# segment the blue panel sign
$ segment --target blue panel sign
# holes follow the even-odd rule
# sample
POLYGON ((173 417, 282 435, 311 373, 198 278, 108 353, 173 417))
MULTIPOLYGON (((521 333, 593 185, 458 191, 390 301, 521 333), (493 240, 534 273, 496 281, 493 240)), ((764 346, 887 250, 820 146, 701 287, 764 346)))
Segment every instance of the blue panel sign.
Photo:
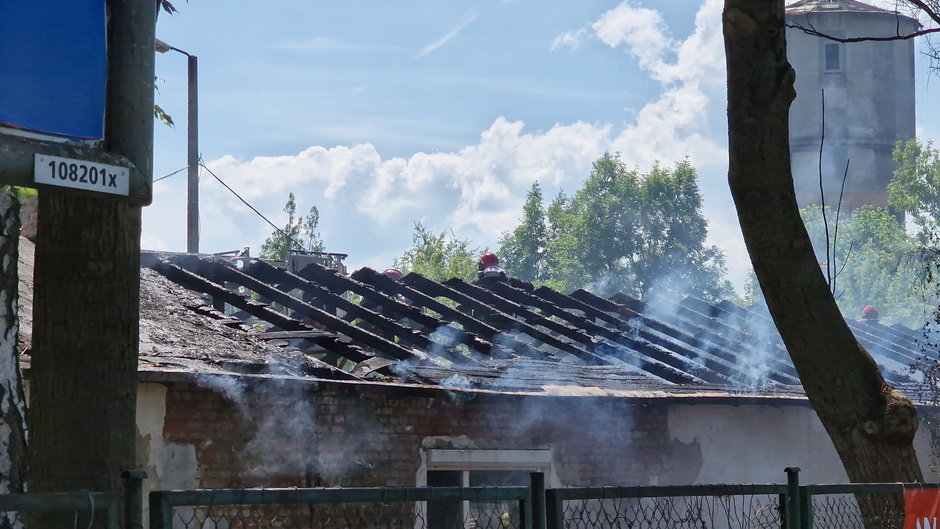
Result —
POLYGON ((106 47, 105 0, 0 0, 0 126, 72 138, 99 140, 103 138, 106 86, 106 47))

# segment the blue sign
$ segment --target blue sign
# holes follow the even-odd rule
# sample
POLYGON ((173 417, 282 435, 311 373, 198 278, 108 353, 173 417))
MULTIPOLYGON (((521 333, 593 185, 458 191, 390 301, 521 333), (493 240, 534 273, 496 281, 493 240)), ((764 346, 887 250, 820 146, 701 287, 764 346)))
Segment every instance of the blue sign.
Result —
POLYGON ((78 139, 103 140, 107 74, 105 11, 105 0, 0 0, 0 126, 78 139))

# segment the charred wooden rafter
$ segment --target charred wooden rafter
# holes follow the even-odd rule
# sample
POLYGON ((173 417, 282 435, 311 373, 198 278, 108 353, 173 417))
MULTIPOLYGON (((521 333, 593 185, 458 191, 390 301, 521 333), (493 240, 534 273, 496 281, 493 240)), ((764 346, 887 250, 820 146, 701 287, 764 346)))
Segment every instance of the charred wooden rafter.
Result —
MULTIPOLYGON (((287 332, 315 331, 311 327, 298 320, 286 316, 270 308, 266 305, 247 298, 199 275, 163 259, 158 254, 144 253, 141 256, 142 265, 152 269, 176 283, 191 290, 204 293, 241 310, 246 314, 259 319, 287 332)), ((363 362, 372 359, 373 355, 366 353, 359 346, 348 343, 334 334, 325 334, 319 333, 303 337, 303 339, 330 352, 355 363, 363 362)), ((391 375, 391 371, 385 370, 381 374, 391 375)))
POLYGON ((541 359, 556 358, 549 353, 543 352, 520 340, 511 332, 505 332, 442 303, 434 298, 432 293, 427 293, 403 283, 397 282, 369 268, 363 268, 353 273, 352 277, 357 280, 370 285, 378 291, 391 295, 400 295, 411 300, 414 305, 423 307, 441 315, 441 319, 458 323, 466 330, 475 334, 493 343, 493 351, 511 351, 523 356, 541 359))
MULTIPOLYGON (((733 364, 711 355, 706 351, 695 348, 687 351, 688 355, 682 355, 685 346, 639 328, 631 328, 628 333, 615 328, 598 325, 588 318, 563 309, 554 303, 535 295, 502 283, 497 283, 493 289, 503 297, 513 300, 517 303, 536 307, 544 313, 566 321, 591 335, 607 339, 609 343, 622 350, 616 352, 617 356, 653 353, 651 360, 663 361, 661 350, 648 348, 643 340, 660 347, 678 351, 680 355, 701 360, 705 367, 725 377, 734 378, 738 368, 733 364)), ((726 382, 722 377, 706 376, 701 377, 714 382, 726 382)), ((689 367, 687 362, 678 361, 678 366, 689 367)), ((696 375, 703 376, 697 369, 696 375)), ((669 358, 674 364, 677 362, 669 358)), ((702 367, 696 364, 696 368, 702 367)))
MULTIPOLYGON (((348 336, 376 351, 377 354, 390 356, 399 360, 409 360, 422 361, 422 359, 412 351, 383 337, 356 326, 350 324, 328 312, 304 302, 237 269, 230 265, 189 255, 180 255, 172 258, 174 263, 188 265, 223 281, 238 285, 280 304, 323 327, 328 331, 348 336)), ((413 334, 404 338, 410 340, 413 334)))
POLYGON ((611 361, 588 350, 579 344, 563 341, 530 325, 523 320, 514 318, 511 314, 507 313, 447 286, 427 279, 417 273, 410 273, 401 279, 401 283, 419 288, 430 295, 447 298, 476 314, 482 314, 484 318, 495 321, 507 327, 513 331, 523 333, 553 348, 581 359, 587 363, 600 365, 613 363, 611 361))
MULTIPOLYGON (((737 355, 708 340, 708 336, 701 334, 695 335, 647 317, 634 309, 644 310, 643 303, 620 293, 613 297, 618 303, 597 296, 583 290, 579 290, 570 295, 581 309, 590 306, 591 314, 604 321, 610 322, 618 329, 630 329, 622 334, 653 344, 683 358, 700 369, 694 372, 707 379, 713 378, 704 374, 702 370, 708 370, 737 383, 754 383, 753 377, 747 369, 747 363, 742 361, 737 355)), ((791 385, 799 383, 797 378, 779 370, 772 370, 766 374, 768 378, 778 383, 791 385)), ((779 367, 788 367, 781 363, 779 367)))

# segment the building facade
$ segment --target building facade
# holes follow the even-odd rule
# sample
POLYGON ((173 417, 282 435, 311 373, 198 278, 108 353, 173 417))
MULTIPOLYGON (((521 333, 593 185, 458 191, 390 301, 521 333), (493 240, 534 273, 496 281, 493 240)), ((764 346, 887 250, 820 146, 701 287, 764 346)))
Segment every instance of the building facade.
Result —
MULTIPOLYGON (((915 138, 914 39, 886 41, 840 42, 808 34, 801 29, 789 27, 787 31, 788 58, 796 72, 796 98, 790 109, 790 137, 791 163, 799 206, 822 203, 835 208, 841 196, 842 210, 850 210, 862 205, 886 206, 888 185, 895 169, 892 152, 897 142, 915 138), (822 176, 822 194, 820 190, 820 172, 822 176)), ((915 19, 852 0, 803 0, 787 6, 787 22, 838 38, 885 37, 910 34, 920 27, 915 19)))

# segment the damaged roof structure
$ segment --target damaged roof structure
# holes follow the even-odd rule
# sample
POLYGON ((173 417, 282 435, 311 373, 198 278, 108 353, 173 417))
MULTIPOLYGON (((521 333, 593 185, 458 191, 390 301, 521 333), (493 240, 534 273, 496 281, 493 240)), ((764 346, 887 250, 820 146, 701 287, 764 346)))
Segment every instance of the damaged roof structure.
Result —
MULTIPOLYGON (((612 396, 751 395, 803 398, 799 380, 769 316, 728 302, 712 304, 693 298, 651 305, 621 293, 605 299, 582 289, 566 295, 543 286, 530 292, 499 283, 491 291, 454 278, 439 284, 413 272, 397 282, 367 267, 346 276, 313 263, 294 274, 264 261, 187 254, 145 253, 142 257, 142 310, 140 362, 142 370, 261 374, 429 386, 446 389, 535 394, 612 396)), ((854 334, 876 360, 889 384, 914 390, 918 387, 909 366, 922 358, 918 333, 902 327, 849 321, 854 334)))

